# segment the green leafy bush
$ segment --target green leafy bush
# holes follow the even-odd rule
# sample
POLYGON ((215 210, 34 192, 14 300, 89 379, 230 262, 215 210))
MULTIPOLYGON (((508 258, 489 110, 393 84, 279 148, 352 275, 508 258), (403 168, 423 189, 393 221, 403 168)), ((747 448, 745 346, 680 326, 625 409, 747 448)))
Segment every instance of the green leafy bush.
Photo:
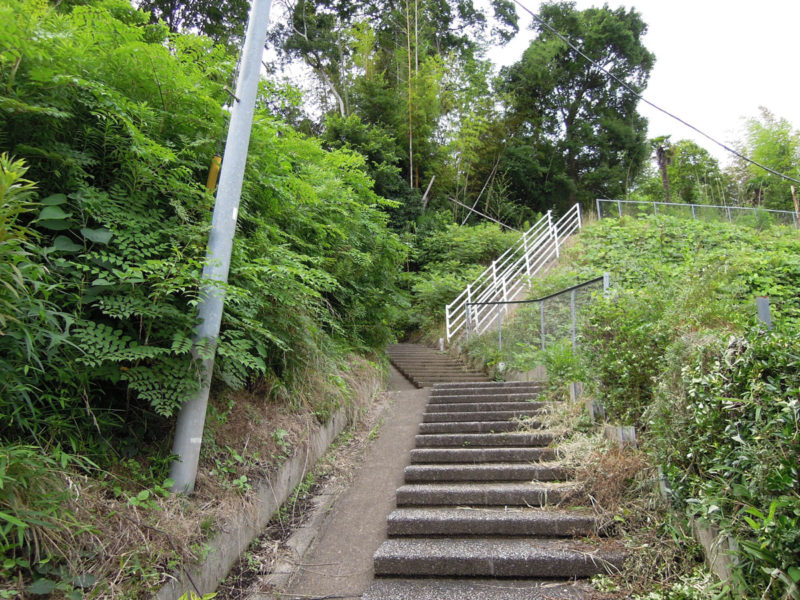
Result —
MULTIPOLYGON (((191 346, 212 201, 204 186, 208 165, 224 133, 228 113, 223 108, 236 59, 204 37, 171 33, 123 0, 54 7, 37 0, 12 0, 0 6, 0 131, 0 148, 25 158, 29 179, 38 183, 42 199, 36 207, 20 196, 12 217, 20 235, 2 251, 3 267, 24 276, 28 309, 15 299, 14 310, 30 313, 1 343, 30 339, 11 354, 13 377, 1 384, 14 388, 0 398, 4 438, 72 448, 99 457, 109 456, 109 445, 137 449, 143 441, 163 441, 172 416, 197 387, 200 373, 191 346)), ((333 363, 348 350, 377 348, 393 337, 399 268, 406 248, 387 227, 389 203, 376 195, 363 158, 349 150, 327 151, 261 110, 254 125, 215 370, 215 384, 241 389, 266 376, 297 387, 308 367, 329 367, 320 357, 331 352, 333 363)))
POLYGON ((800 333, 795 327, 769 333, 756 329, 743 336, 732 336, 725 340, 709 339, 704 346, 695 349, 683 369, 678 387, 664 386, 659 389, 659 401, 650 414, 653 429, 652 444, 671 481, 677 496, 691 515, 713 522, 737 540, 740 550, 739 574, 748 588, 771 590, 764 598, 795 597, 800 576, 800 436, 800 333))

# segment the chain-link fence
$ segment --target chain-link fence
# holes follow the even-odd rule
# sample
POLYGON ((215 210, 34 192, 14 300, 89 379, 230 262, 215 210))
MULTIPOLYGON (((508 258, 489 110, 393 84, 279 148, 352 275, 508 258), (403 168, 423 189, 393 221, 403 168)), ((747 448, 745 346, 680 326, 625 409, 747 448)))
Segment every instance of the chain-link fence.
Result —
POLYGON ((467 327, 467 344, 480 344, 488 355, 493 355, 499 360, 514 362, 513 356, 546 349, 556 344, 569 344, 574 354, 580 345, 582 316, 586 307, 596 295, 604 293, 609 284, 608 273, 603 276, 593 279, 544 297, 531 300, 500 302, 468 303, 468 313, 472 313, 479 307, 496 311, 495 324, 479 336, 474 335, 467 327))
POLYGON ((775 224, 800 228, 800 218, 797 212, 765 209, 757 207, 727 206, 621 200, 597 199, 596 204, 598 218, 620 218, 624 216, 664 215, 706 221, 721 221, 744 225, 758 226, 766 223, 775 224))

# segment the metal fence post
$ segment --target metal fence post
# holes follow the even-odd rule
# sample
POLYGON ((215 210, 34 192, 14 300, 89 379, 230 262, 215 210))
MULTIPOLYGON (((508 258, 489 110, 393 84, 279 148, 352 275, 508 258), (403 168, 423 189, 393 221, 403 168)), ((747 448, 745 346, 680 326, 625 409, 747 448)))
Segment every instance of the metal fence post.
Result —
POLYGON ((466 339, 468 343, 470 341, 471 325, 470 304, 467 302, 465 305, 465 313, 466 339))
POLYGON ((571 326, 571 334, 572 348, 574 354, 576 351, 576 308, 575 304, 576 294, 575 290, 572 290, 570 296, 570 304, 571 326))
POLYGON ((497 303, 497 311, 498 331, 498 345, 499 347, 498 349, 501 353, 502 349, 502 314, 501 305, 497 303))
POLYGON ((577 218, 577 223, 578 229, 582 229, 582 220, 581 207, 579 203, 576 203, 575 207, 577 218))
POLYGON ((761 296, 756 298, 757 313, 759 321, 766 326, 767 330, 771 330, 772 328, 771 314, 769 297, 761 296))
POLYGON ((603 292, 604 296, 608 296, 608 290, 610 286, 610 275, 608 272, 604 272, 603 277, 603 292))
POLYGON ((596 200, 597 216, 598 220, 601 220, 602 218, 601 204, 601 200, 598 198, 596 200))
POLYGON ((541 338, 542 350, 546 350, 545 331, 545 319, 544 306, 544 302, 540 302, 540 313, 541 317, 540 330, 541 338))
POLYGON ((727 211, 729 223, 732 223, 732 219, 731 208, 729 207, 727 207, 727 211))
POLYGON ((653 202, 654 216, 657 216, 658 214, 657 203, 655 202, 653 202))
POLYGON ((623 215, 622 210, 622 205, 621 201, 618 200, 617 203, 618 208, 619 218, 622 218, 623 215))
POLYGON ((696 214, 696 207, 693 203, 691 206, 693 220, 696 220, 697 219, 696 214))

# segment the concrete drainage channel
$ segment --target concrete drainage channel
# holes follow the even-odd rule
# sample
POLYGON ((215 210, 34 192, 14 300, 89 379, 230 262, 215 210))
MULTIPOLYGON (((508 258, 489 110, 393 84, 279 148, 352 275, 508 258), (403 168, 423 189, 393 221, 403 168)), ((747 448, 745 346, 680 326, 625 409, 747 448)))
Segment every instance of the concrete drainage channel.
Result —
POLYGON ((175 579, 161 588, 154 596, 155 600, 177 600, 182 595, 189 592, 204 594, 213 592, 250 544, 261 532, 274 514, 289 497, 291 493, 343 429, 352 421, 347 409, 342 409, 334 415, 328 423, 310 435, 309 440, 277 472, 271 480, 263 482, 256 490, 257 498, 253 508, 239 515, 227 525, 226 529, 215 536, 210 543, 211 550, 206 560, 201 564, 188 567, 184 572, 175 574, 175 579))

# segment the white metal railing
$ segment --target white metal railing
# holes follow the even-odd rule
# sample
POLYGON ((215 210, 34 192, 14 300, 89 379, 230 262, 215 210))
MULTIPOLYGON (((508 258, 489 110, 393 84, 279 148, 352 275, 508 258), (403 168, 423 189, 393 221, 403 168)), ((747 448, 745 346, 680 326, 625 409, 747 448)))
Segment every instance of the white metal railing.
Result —
POLYGON ((523 233, 521 238, 497 259, 446 307, 446 335, 449 342, 461 329, 478 335, 490 327, 498 318, 498 313, 487 302, 507 301, 516 299, 529 282, 529 278, 535 275, 552 260, 559 257, 561 245, 582 226, 580 205, 576 204, 555 222, 550 211, 527 231, 523 233))
MULTIPOLYGON (((753 216, 756 212, 768 214, 780 224, 791 225, 800 229, 800 220, 797 212, 750 207, 676 203, 624 200, 596 199, 598 219, 606 217, 622 217, 629 206, 643 208, 655 215, 664 214, 684 214, 696 220, 709 218, 726 220, 732 223, 739 220, 743 216, 753 216), (607 215, 603 211, 603 205, 611 205, 607 215)), ((635 216, 635 214, 628 211, 627 214, 635 216)))

